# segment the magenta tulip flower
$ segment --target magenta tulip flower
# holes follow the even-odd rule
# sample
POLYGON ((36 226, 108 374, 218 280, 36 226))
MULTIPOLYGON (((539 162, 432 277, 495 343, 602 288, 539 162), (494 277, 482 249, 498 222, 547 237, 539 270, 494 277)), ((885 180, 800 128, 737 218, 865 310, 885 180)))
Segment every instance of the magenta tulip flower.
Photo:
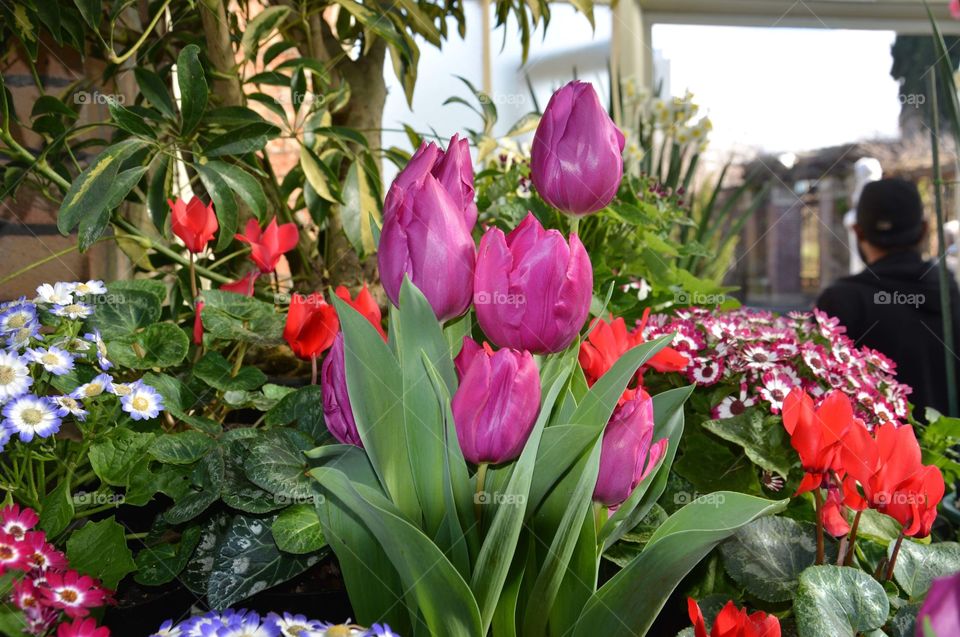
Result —
POLYGON ((608 507, 616 507, 623 503, 637 486, 652 470, 666 451, 668 440, 663 439, 653 444, 654 426, 652 399, 642 391, 638 396, 618 406, 607 425, 603 434, 599 474, 592 499, 608 507))
POLYGON ((538 369, 530 353, 509 349, 502 349, 495 352, 486 343, 482 347, 466 336, 463 348, 455 362, 461 382, 452 400, 452 408, 458 440, 465 458, 473 464, 498 464, 516 459, 520 454, 533 428, 540 406, 541 389, 538 369))
POLYGON ((388 217, 402 204, 404 192, 423 180, 425 174, 433 174, 453 200, 457 208, 462 212, 467 228, 472 231, 476 223, 478 212, 475 200, 474 175, 468 140, 454 135, 449 142, 447 150, 443 151, 434 143, 423 143, 393 182, 385 200, 384 216, 388 217))
POLYGON ((531 174, 533 183, 542 198, 557 209, 572 215, 586 215, 600 210, 609 204, 618 190, 623 174, 622 153, 626 139, 604 110, 592 85, 574 80, 561 88, 551 97, 535 134, 531 152, 531 174))
POLYGON ((563 351, 571 344, 586 320, 592 296, 593 277, 591 264, 585 249, 575 233, 570 236, 569 243, 558 230, 546 230, 531 213, 507 237, 500 229, 490 228, 481 239, 474 281, 474 300, 478 322, 488 338, 498 346, 526 350, 536 353, 553 353, 563 351))
POLYGON ((363 447, 353 414, 348 394, 345 370, 344 347, 344 335, 340 331, 336 336, 334 342, 323 363, 321 371, 321 379, 323 410, 326 425, 331 434, 341 443, 363 447))
POLYGON ((385 292, 393 304, 397 306, 402 282, 405 274, 426 297, 439 320, 444 321, 462 314, 469 307, 472 295, 475 260, 475 244, 465 221, 463 212, 437 178, 427 172, 414 181, 402 173, 391 188, 379 245, 378 260, 381 279, 385 292))
POLYGON ((953 575, 934 580, 917 616, 916 631, 917 637, 924 637, 923 626, 927 617, 929 620, 936 636, 960 635, 960 572, 953 575))

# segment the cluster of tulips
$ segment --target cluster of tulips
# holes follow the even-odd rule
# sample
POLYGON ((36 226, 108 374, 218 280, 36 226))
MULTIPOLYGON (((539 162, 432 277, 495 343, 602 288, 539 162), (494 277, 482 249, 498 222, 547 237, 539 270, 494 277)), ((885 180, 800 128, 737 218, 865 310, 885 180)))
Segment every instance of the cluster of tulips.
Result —
POLYGON ((944 479, 938 466, 922 464, 920 447, 911 426, 888 422, 869 430, 862 420, 856 417, 850 398, 839 390, 827 394, 817 407, 809 394, 795 388, 784 400, 783 423, 799 456, 805 475, 796 494, 812 492, 817 503, 818 563, 823 563, 823 530, 844 540, 841 544, 848 551, 839 558, 849 564, 852 560, 854 544, 861 513, 869 507, 890 516, 900 523, 902 530, 886 570, 886 580, 891 576, 900 544, 904 537, 925 537, 929 535, 945 490, 944 479), (847 521, 851 510, 855 512, 852 527, 847 521))

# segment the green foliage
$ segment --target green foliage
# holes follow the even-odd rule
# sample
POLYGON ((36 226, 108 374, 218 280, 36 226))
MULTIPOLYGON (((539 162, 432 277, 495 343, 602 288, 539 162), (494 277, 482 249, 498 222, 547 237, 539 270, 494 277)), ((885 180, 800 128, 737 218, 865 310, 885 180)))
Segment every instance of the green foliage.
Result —
POLYGON ((124 528, 112 518, 96 522, 89 522, 72 534, 67 543, 66 553, 71 567, 100 580, 108 589, 115 589, 119 581, 126 575, 136 570, 132 554, 126 543, 124 528))
POLYGON ((812 566, 801 573, 794 606, 800 637, 821 637, 827 635, 839 637, 851 637, 878 629, 886 622, 889 610, 889 602, 884 588, 867 574, 855 568, 834 566, 812 566))

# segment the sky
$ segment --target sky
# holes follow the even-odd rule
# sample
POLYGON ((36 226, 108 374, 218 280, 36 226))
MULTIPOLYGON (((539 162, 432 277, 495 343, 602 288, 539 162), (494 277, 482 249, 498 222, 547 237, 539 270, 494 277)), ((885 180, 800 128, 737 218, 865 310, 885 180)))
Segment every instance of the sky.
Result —
POLYGON ((806 150, 871 138, 897 136, 900 107, 898 85, 889 73, 892 62, 890 51, 895 35, 891 32, 812 29, 718 27, 655 25, 653 43, 669 61, 670 92, 681 95, 688 87, 714 122, 713 143, 715 147, 750 146, 773 152, 806 150))
MULTIPOLYGON (((653 45, 669 63, 669 86, 674 95, 690 89, 713 122, 712 150, 722 153, 731 150, 757 150, 776 153, 801 151, 872 138, 898 136, 898 84, 890 77, 892 32, 845 30, 654 25, 653 45)), ((496 131, 501 134, 532 107, 524 75, 531 75, 542 109, 551 90, 576 76, 594 81, 602 98, 606 93, 606 68, 610 37, 610 8, 599 4, 596 8, 596 31, 592 31, 569 5, 557 4, 552 10, 551 23, 545 37, 538 31, 531 43, 531 58, 523 66, 513 24, 507 27, 509 36, 501 49, 503 30, 495 31, 494 96, 502 117, 496 131)), ((467 2, 467 38, 454 37, 439 51, 425 42, 421 47, 420 71, 412 110, 391 71, 386 71, 389 92, 384 121, 386 128, 399 128, 403 123, 447 137, 467 127, 477 128, 480 120, 461 105, 442 105, 451 94, 473 99, 455 75, 464 75, 478 86, 482 84, 478 4, 467 2)), ((386 145, 408 146, 405 135, 399 131, 385 134, 386 145)))

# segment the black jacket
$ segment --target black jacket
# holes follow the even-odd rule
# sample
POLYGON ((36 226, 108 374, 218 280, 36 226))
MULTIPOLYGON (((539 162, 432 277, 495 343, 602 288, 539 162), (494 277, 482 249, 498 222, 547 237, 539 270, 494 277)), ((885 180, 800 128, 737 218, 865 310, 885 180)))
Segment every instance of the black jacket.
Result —
MULTIPOLYGON (((948 413, 941 300, 939 286, 940 269, 935 262, 924 261, 917 252, 908 251, 891 254, 876 262, 858 274, 842 278, 822 292, 817 304, 818 309, 838 318, 856 344, 876 349, 897 363, 897 379, 913 388, 908 400, 915 405, 914 417, 924 421, 924 409, 929 406, 943 413, 948 413)), ((950 286, 955 355, 951 356, 960 379, 960 294, 952 276, 950 286)))

